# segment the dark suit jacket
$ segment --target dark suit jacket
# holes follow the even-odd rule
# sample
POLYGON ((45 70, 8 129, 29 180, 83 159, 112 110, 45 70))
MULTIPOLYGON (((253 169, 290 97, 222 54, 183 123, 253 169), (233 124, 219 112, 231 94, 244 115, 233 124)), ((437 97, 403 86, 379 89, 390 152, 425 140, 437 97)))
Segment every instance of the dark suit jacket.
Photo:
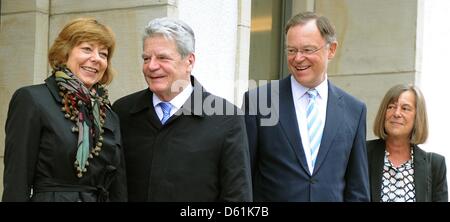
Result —
POLYGON ((246 114, 246 122, 252 165, 252 169, 254 196, 254 201, 369 201, 369 184, 367 158, 365 143, 366 127, 366 109, 365 105, 329 82, 326 118, 323 135, 313 174, 310 174, 307 164, 298 127, 291 89, 290 76, 284 79, 258 88, 246 93, 244 99, 244 107, 246 114), (261 126, 261 123, 269 117, 279 120, 272 126, 261 126), (267 102, 272 107, 272 111, 269 115, 260 106, 267 102), (256 101, 256 95, 260 98, 256 101))
POLYGON ((107 109, 103 135, 104 139, 102 149, 99 155, 90 160, 90 164, 87 172, 81 179, 76 176, 74 165, 77 149, 77 142, 78 134, 70 131, 75 124, 66 118, 61 110, 61 100, 55 79, 53 75, 46 79, 45 84, 24 87, 17 90, 12 97, 9 107, 8 116, 6 123, 4 183, 3 201, 30 201, 30 193, 33 188, 33 194, 32 201, 97 201, 97 194, 105 189, 109 192, 110 201, 127 201, 126 190, 126 182, 124 158, 122 151, 118 116, 109 108, 107 109), (114 178, 110 187, 108 178, 114 178))
POLYGON ((151 90, 147 89, 135 93, 120 99, 114 103, 113 108, 118 114, 121 121, 124 148, 127 167, 129 201, 252 201, 250 166, 247 141, 243 116, 236 115, 237 110, 235 106, 228 102, 205 91, 199 83, 192 77, 191 81, 194 86, 194 91, 191 96, 181 108, 163 126, 160 121, 154 109, 151 90), (216 113, 203 109, 202 104, 209 106, 211 101, 216 105, 216 113), (233 115, 226 115, 225 110, 232 111, 233 115))
MULTIPOLYGON (((416 199, 417 202, 447 202, 448 198, 446 174, 446 166, 444 157, 436 153, 426 152, 414 144, 414 179, 416 199)), ((367 146, 369 165, 371 196, 373 202, 381 202, 381 188, 385 151, 385 141, 381 139, 377 139, 375 140, 367 141, 367 146)))

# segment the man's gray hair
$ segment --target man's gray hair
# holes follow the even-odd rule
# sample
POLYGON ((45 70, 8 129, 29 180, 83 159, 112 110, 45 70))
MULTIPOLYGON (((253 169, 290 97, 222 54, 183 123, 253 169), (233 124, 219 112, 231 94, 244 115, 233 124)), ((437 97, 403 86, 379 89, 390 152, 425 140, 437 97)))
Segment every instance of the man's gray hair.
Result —
POLYGON ((191 53, 195 53, 195 38, 193 30, 184 22, 180 20, 172 18, 166 17, 161 18, 157 18, 150 21, 145 28, 143 39, 143 43, 148 38, 156 36, 161 35, 168 39, 175 41, 177 49, 180 54, 182 58, 184 58, 191 53))

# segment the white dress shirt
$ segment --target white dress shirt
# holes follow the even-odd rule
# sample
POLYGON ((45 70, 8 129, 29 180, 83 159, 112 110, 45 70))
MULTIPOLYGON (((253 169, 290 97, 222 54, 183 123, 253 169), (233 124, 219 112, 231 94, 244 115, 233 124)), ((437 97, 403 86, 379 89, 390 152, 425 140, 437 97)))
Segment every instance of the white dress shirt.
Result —
MULTIPOLYGON (((191 84, 187 84, 189 85, 187 87, 183 89, 183 91, 176 96, 170 101, 168 101, 172 106, 172 108, 170 112, 170 116, 169 118, 181 108, 184 103, 188 100, 191 95, 193 91, 193 88, 191 84)), ((163 113, 161 108, 158 104, 163 101, 154 93, 153 94, 153 105, 155 109, 155 111, 161 121, 162 117, 163 119, 163 113)))
MULTIPOLYGON (((293 100, 295 108, 298 126, 305 155, 311 176, 313 172, 312 160, 310 152, 310 144, 308 131, 307 126, 307 122, 306 109, 309 102, 309 97, 307 91, 311 88, 307 88, 299 84, 292 75, 291 78, 291 84, 293 100)), ((318 91, 318 95, 316 98, 316 104, 319 110, 319 115, 322 121, 322 127, 318 130, 323 133, 323 130, 325 125, 327 104, 328 94, 328 89, 327 74, 325 80, 316 87, 314 88, 318 91)))

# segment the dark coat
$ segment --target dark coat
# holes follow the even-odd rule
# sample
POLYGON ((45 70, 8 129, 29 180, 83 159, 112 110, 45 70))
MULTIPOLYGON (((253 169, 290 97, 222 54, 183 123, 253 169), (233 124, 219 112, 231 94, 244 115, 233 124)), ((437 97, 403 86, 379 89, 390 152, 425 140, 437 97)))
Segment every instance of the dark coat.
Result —
POLYGON ((24 87, 17 90, 12 97, 9 107, 5 130, 6 134, 4 164, 5 162, 3 201, 107 201, 108 191, 110 201, 126 201, 126 181, 118 118, 111 109, 107 109, 103 135, 104 141, 100 155, 91 160, 86 174, 81 178, 77 178, 74 163, 76 155, 78 134, 70 131, 75 124, 66 118, 61 110, 61 101, 54 76, 47 78, 45 84, 24 87))
MULTIPOLYGON (((414 179, 416 199, 417 202, 447 202, 448 198, 446 174, 446 166, 444 157, 436 153, 426 152, 416 145, 414 145, 414 179)), ((375 140, 367 141, 367 146, 369 165, 371 196, 373 202, 381 202, 381 191, 382 175, 384 163, 385 149, 385 141, 381 139, 377 139, 375 140)))
POLYGON ((204 91, 201 85, 191 77, 194 90, 191 96, 181 108, 162 126, 153 106, 152 93, 148 88, 120 99, 114 103, 113 108, 118 114, 121 122, 125 156, 127 164, 128 193, 129 201, 252 201, 251 180, 248 149, 243 116, 212 113, 202 108, 202 104, 214 101, 218 111, 224 113, 227 109, 235 114, 237 110, 235 106, 223 99, 204 91))
POLYGON ((252 165, 254 201, 292 201, 299 202, 320 201, 370 201, 368 167, 365 141, 366 131, 366 108, 364 104, 335 86, 329 81, 328 86, 328 98, 324 131, 313 174, 309 170, 302 144, 293 101, 290 76, 286 78, 247 92, 244 97, 244 110, 246 114, 246 121, 252 165), (271 112, 263 111, 265 102, 272 108, 271 112), (267 125, 272 122, 270 127, 261 125, 265 120, 267 125))

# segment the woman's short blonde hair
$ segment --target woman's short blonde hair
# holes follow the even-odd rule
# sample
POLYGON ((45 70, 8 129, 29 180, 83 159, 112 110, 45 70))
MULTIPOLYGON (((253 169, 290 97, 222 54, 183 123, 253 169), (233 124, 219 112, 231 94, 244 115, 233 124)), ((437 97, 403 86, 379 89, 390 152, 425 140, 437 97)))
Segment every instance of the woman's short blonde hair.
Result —
POLYGON ((390 104, 395 103, 403 92, 407 91, 411 91, 415 96, 416 105, 415 103, 416 112, 413 129, 410 136, 410 144, 423 144, 427 140, 428 134, 428 124, 426 108, 425 100, 421 91, 417 86, 411 85, 400 84, 394 86, 388 90, 381 103, 379 108, 374 122, 374 126, 373 131, 375 135, 382 139, 386 140, 387 136, 388 136, 385 130, 385 119, 387 108, 390 104))
POLYGON ((80 44, 84 42, 94 42, 103 45, 108 49, 107 64, 107 68, 102 78, 99 82, 101 84, 109 84, 112 80, 115 73, 114 69, 111 66, 111 59, 115 49, 115 36, 111 29, 107 26, 100 23, 95 18, 77 18, 65 25, 53 43, 49 51, 48 56, 49 63, 53 69, 57 67, 57 66, 65 64, 72 49, 80 44))

